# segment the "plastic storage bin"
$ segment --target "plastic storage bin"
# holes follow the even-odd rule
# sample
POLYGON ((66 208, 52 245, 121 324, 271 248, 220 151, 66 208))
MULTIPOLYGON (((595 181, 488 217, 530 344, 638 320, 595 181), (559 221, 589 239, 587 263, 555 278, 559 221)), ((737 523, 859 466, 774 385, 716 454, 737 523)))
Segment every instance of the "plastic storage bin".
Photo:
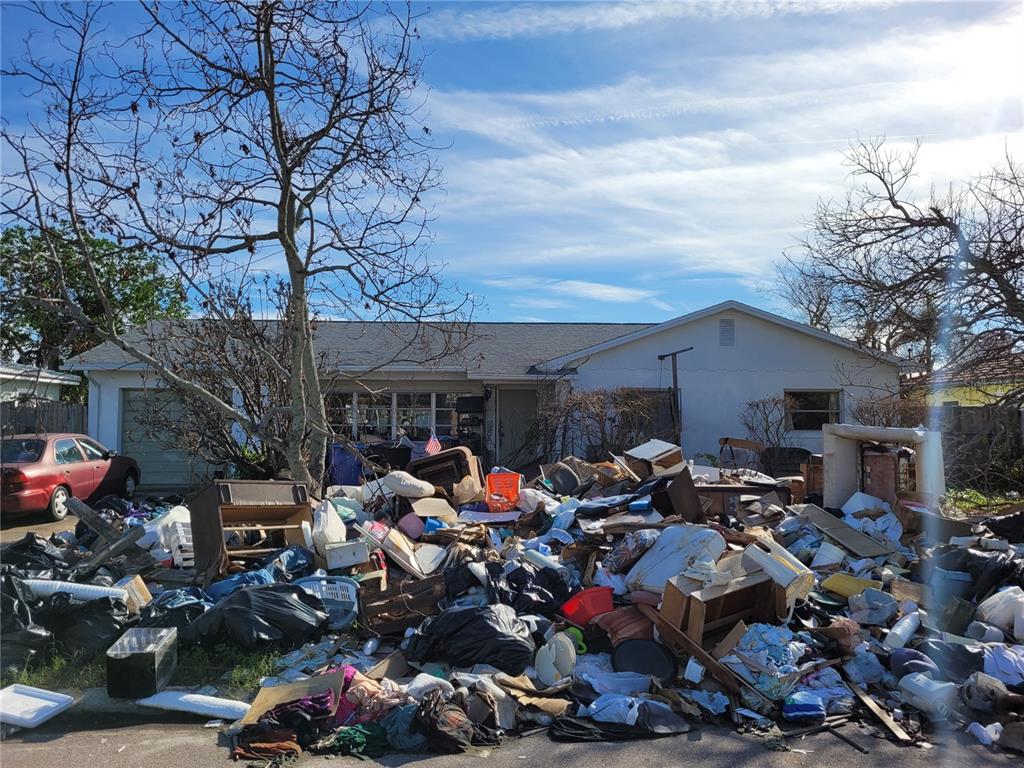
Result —
POLYGON ((560 611, 567 620, 578 626, 585 626, 594 618, 613 609, 613 594, 614 590, 610 587, 604 587, 598 586, 585 589, 573 596, 561 607, 560 611))
POLYGON ((112 698, 144 698, 159 692, 166 686, 176 667, 177 659, 177 628, 134 628, 127 631, 111 646, 106 655, 107 681, 107 693, 112 698))
POLYGON ((519 499, 521 477, 518 473, 506 472, 492 472, 486 476, 486 500, 489 510, 494 513, 507 512, 515 507, 519 499))
POLYGON ((322 600, 329 615, 328 630, 340 630, 349 627, 355 620, 358 614, 358 582, 350 578, 341 576, 332 576, 318 577, 314 576, 298 579, 292 583, 322 600))

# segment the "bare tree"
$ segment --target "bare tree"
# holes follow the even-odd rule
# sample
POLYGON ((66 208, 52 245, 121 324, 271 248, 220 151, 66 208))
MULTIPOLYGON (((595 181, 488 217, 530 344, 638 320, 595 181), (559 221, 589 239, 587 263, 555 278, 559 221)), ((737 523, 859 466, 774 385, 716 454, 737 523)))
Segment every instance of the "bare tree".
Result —
MULTIPOLYGON (((1024 169, 1009 156, 993 169, 942 192, 932 189, 926 196, 915 195, 911 187, 917 169, 917 147, 908 152, 893 151, 881 140, 854 142, 845 158, 856 184, 841 201, 822 201, 816 210, 807 236, 780 266, 781 291, 793 307, 817 326, 847 334, 865 347, 896 353, 919 362, 926 372, 940 366, 965 378, 1024 349, 1024 169), (827 310, 816 309, 821 288, 828 287, 827 310)), ((1024 403, 1024 383, 1007 389, 1002 399, 1004 403, 1024 403)))
POLYGON ((760 443, 765 448, 776 448, 784 446, 789 432, 788 414, 794 407, 792 399, 782 395, 776 395, 746 402, 740 414, 740 420, 751 439, 760 443))
POLYGON ((669 419, 671 402, 667 391, 653 391, 627 387, 593 390, 575 390, 568 386, 558 387, 551 386, 539 404, 530 444, 539 446, 544 457, 579 453, 589 460, 606 461, 610 453, 619 453, 651 438, 673 439, 673 430, 669 419))
MULTIPOLYGON (((37 4, 33 10, 67 55, 37 54, 30 38, 25 55, 4 73, 19 79, 46 111, 24 133, 2 132, 15 169, 7 178, 4 218, 39 230, 48 242, 39 254, 61 285, 60 298, 25 296, 81 324, 151 370, 178 393, 285 457, 294 478, 316 485, 322 479, 326 442, 332 435, 325 413, 323 385, 312 337, 317 316, 411 321, 416 331, 401 333, 402 349, 440 355, 458 344, 468 297, 442 284, 438 265, 425 257, 431 211, 426 200, 439 183, 433 148, 416 96, 421 72, 412 11, 383 5, 293 0, 220 0, 216 3, 154 2, 141 3, 145 24, 136 36, 118 40, 102 24, 104 7, 91 4, 37 4), (157 338, 120 332, 86 233, 98 232, 124 247, 159 254, 188 287, 189 300, 210 320, 224 323, 231 343, 245 349, 250 361, 288 384, 272 411, 286 426, 268 428, 268 420, 191 367, 170 362, 157 338), (287 290, 280 339, 268 340, 253 322, 232 322, 241 307, 225 296, 246 297, 266 270, 281 275, 287 290), (58 255, 70 245, 105 309, 98 320, 83 313, 58 255), (66 232, 67 243, 55 242, 56 232, 66 232)), ((215 369, 227 338, 216 334, 204 353, 197 337, 191 353, 215 369)))
POLYGON ((853 399, 850 409, 850 417, 858 424, 883 427, 904 427, 913 428, 928 422, 927 406, 922 398, 915 396, 903 396, 893 394, 853 399))

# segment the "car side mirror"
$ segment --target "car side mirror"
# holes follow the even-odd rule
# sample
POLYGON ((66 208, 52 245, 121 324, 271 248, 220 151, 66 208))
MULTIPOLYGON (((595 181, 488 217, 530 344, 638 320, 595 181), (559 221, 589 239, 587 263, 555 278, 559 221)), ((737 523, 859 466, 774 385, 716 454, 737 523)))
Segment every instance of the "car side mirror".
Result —
POLYGON ((117 456, 118 454, 116 450, 107 450, 104 455, 104 458, 107 460, 117 456))

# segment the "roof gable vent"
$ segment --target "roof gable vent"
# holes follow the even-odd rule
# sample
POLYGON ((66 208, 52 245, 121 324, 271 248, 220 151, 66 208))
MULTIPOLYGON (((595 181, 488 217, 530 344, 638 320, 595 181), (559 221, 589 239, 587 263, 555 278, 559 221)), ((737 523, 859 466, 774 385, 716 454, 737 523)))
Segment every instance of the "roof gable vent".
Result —
POLYGON ((719 347, 735 347, 735 319, 719 319, 719 347))

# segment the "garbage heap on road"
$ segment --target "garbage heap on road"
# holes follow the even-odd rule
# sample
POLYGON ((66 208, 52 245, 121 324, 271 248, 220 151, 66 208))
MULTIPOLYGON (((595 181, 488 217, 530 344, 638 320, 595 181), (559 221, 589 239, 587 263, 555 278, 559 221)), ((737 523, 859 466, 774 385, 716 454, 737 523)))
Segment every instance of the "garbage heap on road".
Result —
POLYGON ((704 722, 729 722, 781 745, 790 737, 826 730, 864 753, 871 741, 843 736, 842 726, 855 723, 881 737, 909 745, 945 731, 996 749, 1024 751, 1024 511, 989 520, 957 521, 941 516, 928 493, 913 493, 926 471, 910 450, 885 444, 883 429, 877 440, 860 440, 851 467, 828 451, 793 477, 772 478, 755 470, 701 466, 685 460, 678 446, 655 440, 596 464, 569 455, 530 478, 498 466, 487 472, 466 448, 444 450, 388 472, 366 472, 360 485, 330 487, 322 500, 291 481, 215 481, 187 503, 170 498, 139 506, 110 497, 91 507, 72 499, 78 529, 46 539, 32 535, 3 549, 1 645, 5 670, 37 663, 54 653, 106 654, 108 693, 146 705, 230 721, 235 758, 276 760, 306 752, 374 757, 394 751, 444 753, 496 747, 509 738, 545 730, 554 741, 654 739, 686 732, 704 722), (277 674, 265 679, 252 701, 228 700, 206 692, 167 688, 180 646, 238 646, 280 650, 277 674), (877 470, 879 455, 895 467, 889 481, 877 470), (839 507, 825 506, 838 488, 845 495, 839 507))

